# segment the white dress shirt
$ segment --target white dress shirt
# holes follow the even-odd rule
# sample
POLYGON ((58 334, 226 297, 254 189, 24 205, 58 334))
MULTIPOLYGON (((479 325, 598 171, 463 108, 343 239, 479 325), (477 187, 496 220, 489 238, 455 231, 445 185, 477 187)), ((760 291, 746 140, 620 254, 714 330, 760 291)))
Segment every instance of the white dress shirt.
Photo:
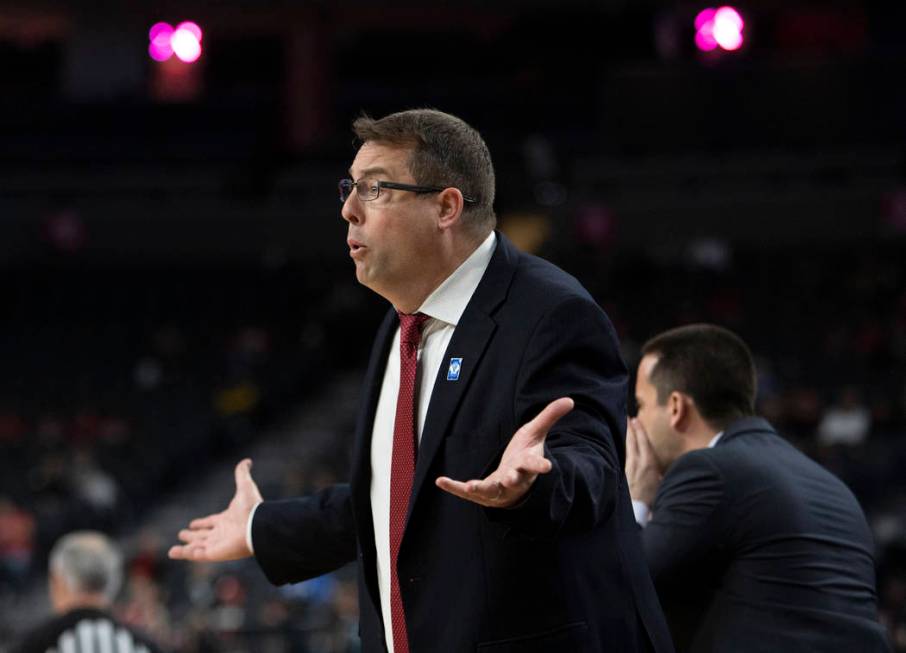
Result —
MULTIPOLYGON (((483 242, 424 302, 417 311, 429 316, 423 328, 418 354, 419 361, 416 380, 417 402, 416 432, 420 441, 435 381, 449 343, 461 316, 485 272, 495 248, 496 236, 493 232, 483 242)), ((399 331, 397 327, 388 356, 374 420, 371 442, 371 484, 370 495, 377 559, 377 573, 382 612, 389 653, 393 653, 393 638, 391 625, 390 578, 391 561, 389 535, 390 489, 393 434, 400 374, 399 331)))
MULTIPOLYGON (((436 377, 443 362, 443 358, 460 318, 488 267, 496 245, 496 236, 493 231, 464 262, 430 294, 417 311, 429 316, 423 327, 421 340, 418 350, 418 364, 416 381, 417 397, 417 436, 420 441, 436 377)), ((390 601, 390 573, 391 563, 389 533, 390 487, 393 434, 400 374, 400 356, 399 351, 400 331, 397 327, 389 352, 373 424, 371 443, 371 482, 370 495, 377 559, 377 574, 385 634, 389 653, 394 653, 390 601)), ((251 534, 251 527, 257 505, 248 519, 246 538, 250 550, 254 552, 251 534)))
MULTIPOLYGON (((632 499, 633 510, 636 522, 643 527, 647 525, 651 518, 651 511, 649 506, 645 503, 638 500, 632 499)), ((714 436, 710 441, 707 448, 713 448, 723 435, 723 430, 714 436)))

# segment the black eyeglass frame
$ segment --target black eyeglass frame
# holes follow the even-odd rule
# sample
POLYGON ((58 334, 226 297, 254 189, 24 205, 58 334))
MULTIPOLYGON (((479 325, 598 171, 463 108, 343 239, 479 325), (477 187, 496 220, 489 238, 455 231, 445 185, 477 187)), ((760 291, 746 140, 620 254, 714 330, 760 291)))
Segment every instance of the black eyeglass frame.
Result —
MULTIPOLYGON (((382 188, 412 192, 419 194, 441 192, 449 187, 424 186, 381 180, 376 180, 378 191, 374 198, 368 199, 359 198, 362 201, 372 201, 378 198, 382 188)), ((345 202, 351 194, 354 188, 358 194, 357 186, 358 181, 347 178, 343 178, 338 184, 341 204, 345 202), (349 189, 347 191, 344 186, 349 189)), ((463 194, 463 201, 470 204, 478 202, 475 198, 463 194)))

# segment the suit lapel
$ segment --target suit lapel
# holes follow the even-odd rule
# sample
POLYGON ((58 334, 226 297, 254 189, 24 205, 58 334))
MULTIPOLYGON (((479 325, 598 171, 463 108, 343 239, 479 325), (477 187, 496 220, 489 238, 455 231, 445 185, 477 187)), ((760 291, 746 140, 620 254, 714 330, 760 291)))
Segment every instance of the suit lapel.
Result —
POLYGON ((412 494, 410 498, 410 509, 425 478, 431 463, 447 431, 446 427, 450 422, 479 365, 488 343, 496 328, 494 321, 489 316, 479 315, 473 317, 468 323, 460 322, 456 329, 446 352, 434 385, 419 447, 412 494), (447 364, 450 357, 460 357, 464 360, 458 381, 447 381, 447 364))
POLYGON ((461 317, 446 351, 434 384, 419 447, 412 492, 409 504, 409 516, 427 480, 427 474, 454 417, 457 409, 480 365, 484 354, 497 326, 492 314, 505 297, 516 267, 517 250, 498 232, 497 237, 497 246, 486 271, 461 317), (448 364, 452 357, 463 358, 458 380, 454 381, 447 380, 448 364))

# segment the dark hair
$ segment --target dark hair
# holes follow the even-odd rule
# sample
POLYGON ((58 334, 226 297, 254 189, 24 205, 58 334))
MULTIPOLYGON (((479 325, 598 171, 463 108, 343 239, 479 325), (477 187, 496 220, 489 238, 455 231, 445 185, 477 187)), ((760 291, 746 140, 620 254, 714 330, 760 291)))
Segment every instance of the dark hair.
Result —
POLYGON ((474 198, 477 202, 464 204, 463 220, 478 235, 489 233, 497 223, 493 207, 495 192, 495 175, 490 153, 481 135, 464 121, 454 116, 432 109, 414 109, 391 114, 377 120, 363 114, 353 122, 352 129, 361 142, 372 141, 413 148, 408 163, 409 170, 418 185, 456 187, 465 195, 474 198))
POLYGON ((644 344, 641 354, 658 356, 658 360, 650 374, 650 381, 656 387, 658 404, 664 405, 671 392, 678 391, 690 396, 704 419, 712 426, 721 429, 726 428, 734 419, 755 414, 756 372, 750 350, 741 338, 725 328, 708 324, 695 324, 671 329, 654 337, 644 344))

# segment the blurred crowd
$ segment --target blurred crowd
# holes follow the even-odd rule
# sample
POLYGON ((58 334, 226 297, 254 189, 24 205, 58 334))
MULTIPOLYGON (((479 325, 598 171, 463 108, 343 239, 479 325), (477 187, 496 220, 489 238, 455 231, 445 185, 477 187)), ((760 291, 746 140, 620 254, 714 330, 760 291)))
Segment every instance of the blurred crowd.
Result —
POLYGON ((275 588, 268 583, 252 561, 244 561, 221 565, 175 563, 164 556, 170 541, 156 534, 144 533, 133 551, 127 569, 126 587, 114 613, 121 621, 146 633, 167 650, 189 653, 220 653, 253 651, 267 653, 353 653, 358 650, 358 607, 354 572, 349 569, 299 584, 275 588))
MULTIPOLYGON (((88 269, 40 273, 11 289, 5 299, 14 317, 0 325, 0 353, 5 363, 0 385, 0 652, 22 624, 16 613, 19 598, 43 579, 48 550, 62 534, 85 527, 124 536, 141 529, 149 509, 217 462, 252 443, 266 425, 275 423, 319 387, 333 323, 347 320, 354 300, 345 293, 309 290, 313 277, 304 269, 283 281, 241 270, 164 272, 131 269, 118 274, 88 269)), ((129 622, 143 624, 180 650, 221 650, 190 634, 211 631, 211 618, 232 628, 309 628, 283 603, 244 614, 250 591, 241 575, 220 577, 184 566, 165 566, 161 545, 176 534, 148 534, 134 553, 121 615, 129 622), (196 590, 205 578, 211 581, 211 596, 201 597, 196 590)), ((321 589, 298 591, 293 601, 310 607, 324 602, 328 580, 321 589)), ((358 354, 353 344, 331 359, 332 365, 342 368, 344 357, 358 354)), ((322 623, 328 618, 313 607, 304 623, 322 623)), ((316 481, 327 473, 321 468, 312 475, 316 481)))
MULTIPOLYGON (((14 318, 0 325, 4 373, 0 382, 0 614, 11 615, 17 597, 41 580, 48 548, 58 536, 77 528, 94 528, 132 539, 126 584, 116 614, 174 650, 189 652, 317 653, 357 651, 356 587, 350 569, 294 586, 272 588, 252 561, 217 566, 174 563, 165 557, 174 534, 149 531, 142 520, 170 489, 192 481, 201 469, 231 461, 268 425, 276 424, 302 399, 315 401, 331 371, 365 363, 372 328, 384 309, 357 290, 347 271, 285 270, 265 273, 236 270, 53 273, 26 280, 9 299, 14 318), (338 282, 326 287, 325 273, 338 282)), ((840 476, 857 494, 874 529, 878 548, 878 583, 882 618, 900 650, 906 650, 906 478, 906 353, 906 244, 897 242, 817 249, 740 249, 719 240, 680 249, 629 253, 609 250, 609 242, 567 233, 563 238, 532 240, 540 252, 577 276, 607 310, 620 335, 629 367, 634 368, 640 344, 653 333, 683 323, 707 321, 729 326, 751 344, 760 369, 759 410, 791 441, 840 476)), ((328 448, 297 464, 285 478, 273 480, 268 496, 296 496, 345 477, 349 442, 339 432, 328 448)), ((7 615, 0 619, 0 641, 6 641, 17 628, 7 615)))

